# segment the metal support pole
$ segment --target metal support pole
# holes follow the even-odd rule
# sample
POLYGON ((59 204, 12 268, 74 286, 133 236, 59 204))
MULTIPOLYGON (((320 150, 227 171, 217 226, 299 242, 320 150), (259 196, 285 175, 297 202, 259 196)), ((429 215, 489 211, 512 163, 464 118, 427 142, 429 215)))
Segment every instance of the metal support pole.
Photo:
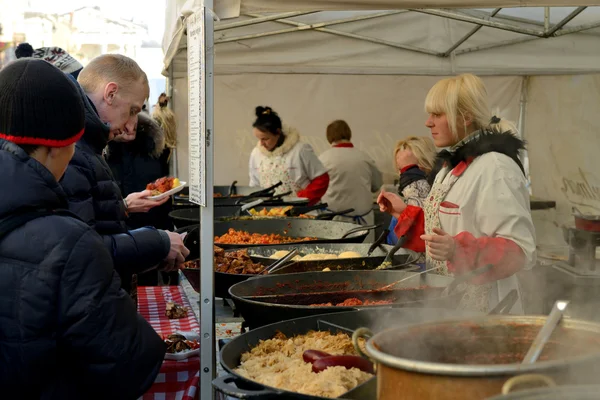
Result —
POLYGON ((214 229, 213 223, 214 219, 214 202, 213 198, 214 172, 214 121, 213 116, 214 104, 214 27, 213 0, 204 0, 205 14, 205 23, 204 27, 205 35, 205 65, 201 66, 205 69, 205 98, 206 160, 201 160, 206 164, 204 189, 206 198, 206 207, 200 207, 200 259, 201 263, 200 302, 201 329, 202 335, 201 339, 200 382, 200 399, 205 400, 215 399, 215 393, 212 386, 212 382, 216 377, 215 311, 214 300, 214 278, 213 255, 214 229))
POLYGON ((215 32, 218 31, 259 24, 265 22, 288 18, 310 14, 314 13, 319 11, 311 11, 309 12, 292 12, 260 17, 261 18, 254 18, 250 20, 241 21, 233 23, 225 24, 220 25, 215 27, 215 32))
MULTIPOLYGON (((519 137, 522 139, 525 139, 525 132, 526 114, 528 95, 528 89, 530 77, 524 75, 522 83, 520 99, 520 108, 518 124, 519 137)), ((530 196, 532 193, 531 182, 529 168, 529 159, 527 150, 523 150, 521 156, 521 160, 524 168, 529 190, 530 196)))
POLYGON ((566 17, 546 32, 546 37, 548 37, 552 36, 578 15, 586 9, 588 7, 578 7, 566 17))
MULTIPOLYGON (((214 42, 217 44, 231 42, 235 42, 263 37, 272 36, 282 34, 307 30, 320 30, 317 28, 322 28, 329 26, 365 20, 408 12, 405 10, 401 10, 397 11, 391 11, 349 18, 312 24, 304 24, 287 20, 277 20, 277 22, 292 24, 297 27, 286 29, 239 36, 219 39, 214 42)), ((247 15, 254 16, 258 14, 249 14, 247 15)))
MULTIPOLYGON (((457 48, 461 45, 472 36, 479 31, 482 27, 482 25, 479 25, 475 27, 468 33, 460 39, 441 56, 446 57, 447 57, 457 48)), ((500 12, 502 8, 497 8, 490 14, 490 18, 495 16, 500 12)))
POLYGON ((505 23, 487 20, 454 11, 450 11, 435 9, 409 9, 412 11, 451 19, 480 25, 493 28, 529 35, 540 37, 544 37, 544 32, 526 28, 520 27, 505 23))
MULTIPOLYGON (((168 108, 173 111, 174 109, 173 99, 174 87, 174 66, 172 61, 168 68, 168 72, 167 85, 166 89, 169 100, 168 104, 168 108)), ((172 176, 178 176, 178 166, 177 147, 172 149, 171 158, 171 165, 170 167, 172 176)))
MULTIPOLYGON (((369 42, 388 46, 405 50, 417 52, 436 56, 440 56, 440 54, 434 51, 414 46, 401 44, 382 39, 373 38, 361 35, 325 28, 314 27, 317 25, 311 25, 289 20, 277 20, 276 22, 287 25, 296 26, 298 30, 304 30, 309 29, 338 36, 350 38, 369 42)), ((362 19, 381 17, 383 15, 371 15, 360 17, 362 19)), ((247 14, 253 16, 260 17, 260 14, 247 14)), ((397 14, 401 12, 393 12, 397 14)), ((387 12, 386 15, 390 15, 387 12)), ((327 23, 328 26, 331 23, 327 23)))
POLYGON ((546 32, 547 33, 549 29, 550 19, 550 7, 545 7, 544 10, 544 32, 546 32))
POLYGON ((523 43, 536 40, 542 40, 538 37, 526 36, 528 37, 523 37, 500 42, 486 44, 472 47, 456 51, 454 55, 459 55, 477 51, 485 50, 499 47, 506 46, 523 43))

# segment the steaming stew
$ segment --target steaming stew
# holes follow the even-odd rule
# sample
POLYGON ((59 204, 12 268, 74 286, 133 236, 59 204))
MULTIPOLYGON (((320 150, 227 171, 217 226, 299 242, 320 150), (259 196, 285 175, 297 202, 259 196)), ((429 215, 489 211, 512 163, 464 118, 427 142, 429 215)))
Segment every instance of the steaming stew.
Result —
MULTIPOLYGON (((401 358, 448 364, 486 365, 520 363, 523 359, 536 336, 541 326, 515 323, 499 325, 491 325, 487 326, 468 323, 461 324, 420 327, 411 328, 408 333, 396 336, 392 341, 391 335, 376 344, 379 349, 388 354, 401 358)), ((554 360, 585 355, 591 352, 600 351, 600 337, 590 332, 572 330, 559 327, 554 332, 539 358, 540 361, 554 360)))

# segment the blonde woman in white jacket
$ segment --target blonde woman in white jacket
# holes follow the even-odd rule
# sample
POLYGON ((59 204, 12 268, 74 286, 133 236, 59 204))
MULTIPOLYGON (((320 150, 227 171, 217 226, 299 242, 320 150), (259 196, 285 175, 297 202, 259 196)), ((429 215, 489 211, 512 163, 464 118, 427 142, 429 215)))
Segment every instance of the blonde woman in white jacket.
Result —
MULTIPOLYGON (((460 308, 487 312, 513 289, 520 290, 515 272, 531 267, 535 261, 535 232, 531 217, 529 196, 524 169, 518 157, 520 150, 524 149, 524 142, 517 137, 515 125, 491 114, 486 98, 486 91, 482 81, 474 75, 466 74, 439 81, 430 91, 425 102, 425 108, 429 115, 425 125, 430 129, 436 148, 450 148, 439 153, 445 165, 436 176, 431 191, 422 208, 405 204, 397 194, 382 192, 378 200, 381 210, 389 212, 400 220, 395 232, 399 236, 408 233, 402 230, 402 226, 413 226, 411 234, 419 234, 426 245, 427 268, 438 268, 437 273, 448 275, 459 274, 491 264, 492 270, 470 281, 459 305, 460 308), (411 218, 411 224, 405 223, 411 218)), ((510 312, 518 314, 523 313, 521 298, 510 312)))
POLYGON ((319 160, 309 144, 300 142, 300 136, 296 130, 288 126, 284 126, 278 114, 269 107, 258 106, 256 110, 256 119, 253 125, 253 134, 258 140, 257 146, 253 150, 251 154, 249 164, 250 186, 266 188, 281 182, 281 186, 277 188, 276 194, 290 192, 300 197, 308 198, 310 205, 318 203, 327 190, 329 182, 329 177, 325 168, 319 160))
POLYGON ((354 147, 351 141, 352 135, 349 125, 344 120, 336 120, 328 125, 326 132, 327 139, 332 148, 322 153, 319 158, 325 167, 330 177, 329 187, 323 198, 323 202, 328 204, 328 209, 334 212, 340 212, 351 208, 355 211, 345 216, 334 217, 337 220, 345 220, 365 225, 374 223, 373 202, 373 193, 377 192, 383 184, 382 175, 372 158, 362 151, 354 147))

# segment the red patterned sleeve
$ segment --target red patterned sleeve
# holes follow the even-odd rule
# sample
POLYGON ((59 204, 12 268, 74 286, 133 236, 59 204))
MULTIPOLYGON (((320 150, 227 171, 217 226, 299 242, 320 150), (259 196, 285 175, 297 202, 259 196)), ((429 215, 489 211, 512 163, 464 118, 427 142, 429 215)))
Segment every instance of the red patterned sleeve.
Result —
POLYGON ((425 228, 425 221, 423 209, 420 207, 407 205, 398 218, 398 222, 394 230, 394 232, 399 239, 402 236, 406 236, 407 240, 403 247, 420 253, 425 252, 425 242, 420 237, 424 234, 425 228))
POLYGON ((526 258, 522 249, 512 240, 500 237, 484 237, 476 238, 470 233, 465 231, 460 233, 454 237, 456 244, 455 254, 452 260, 447 262, 448 268, 452 272, 463 273, 489 264, 500 267, 497 271, 504 271, 503 275, 509 276, 518 271, 526 264, 526 258))
POLYGON ((328 188, 329 182, 329 177, 328 173, 322 174, 324 175, 319 176, 312 180, 306 188, 302 190, 297 193, 299 197, 309 198, 309 205, 317 204, 326 192, 328 188))

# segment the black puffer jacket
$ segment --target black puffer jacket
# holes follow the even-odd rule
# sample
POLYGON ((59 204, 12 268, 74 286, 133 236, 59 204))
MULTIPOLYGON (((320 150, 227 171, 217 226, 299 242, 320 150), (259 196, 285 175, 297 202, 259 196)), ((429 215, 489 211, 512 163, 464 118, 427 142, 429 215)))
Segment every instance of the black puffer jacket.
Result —
POLYGON ((123 200, 120 190, 112 175, 110 168, 105 161, 102 152, 108 141, 109 129, 100 119, 95 107, 80 88, 86 109, 85 132, 83 137, 76 145, 76 151, 61 182, 69 200, 69 209, 96 230, 103 238, 106 245, 113 257, 116 269, 126 282, 132 274, 144 271, 158 264, 168 256, 171 241, 166 233, 152 228, 144 228, 131 231, 127 231, 126 218, 123 200))
MULTIPOLYGON (((163 361, 165 346, 161 339, 142 317, 137 314, 132 300, 120 287, 120 281, 113 268, 111 258, 98 234, 86 224, 74 218, 62 216, 49 216, 33 220, 10 232, 0 242, 0 398, 77 400, 82 399, 136 399, 151 387, 163 361)), ((49 171, 14 144, 0 139, 0 188, 0 218, 4 218, 26 206, 53 210, 66 208, 68 204, 64 192, 49 171)))
MULTIPOLYGON (((138 116, 136 138, 131 142, 124 143, 114 142, 109 143, 106 154, 106 160, 120 189, 124 196, 145 190, 147 184, 165 176, 169 175, 169 168, 168 161, 171 149, 165 149, 165 142, 164 133, 155 121, 143 111, 138 116)), ((168 215, 172 208, 171 201, 154 208, 148 212, 131 214, 127 222, 129 228, 138 228, 146 226, 153 226, 160 229, 173 230, 173 224, 168 215)))

